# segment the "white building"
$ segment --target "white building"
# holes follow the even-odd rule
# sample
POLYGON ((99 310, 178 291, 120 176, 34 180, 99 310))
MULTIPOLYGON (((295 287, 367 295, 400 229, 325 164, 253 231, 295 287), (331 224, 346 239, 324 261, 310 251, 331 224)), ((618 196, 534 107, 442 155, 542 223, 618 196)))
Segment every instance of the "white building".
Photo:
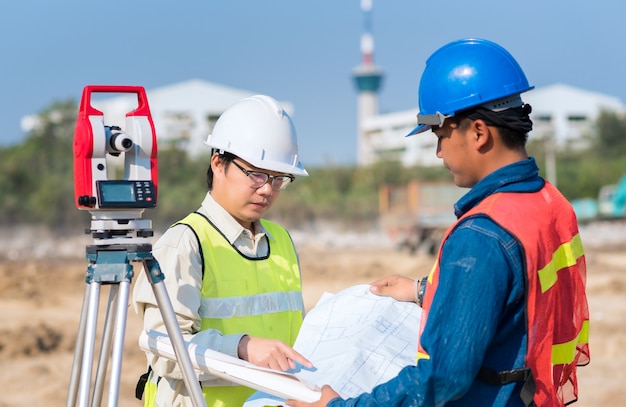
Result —
POLYGON ((533 130, 529 137, 540 139, 553 138, 558 149, 568 146, 576 148, 584 142, 584 136, 591 133, 593 124, 602 110, 618 112, 623 112, 626 108, 619 99, 615 97, 562 84, 554 84, 548 86, 534 89, 522 95, 523 100, 532 106, 531 117, 533 121, 533 130))
POLYGON ((381 160, 399 161, 406 166, 418 165, 429 166, 439 164, 439 160, 436 156, 436 137, 429 133, 416 136, 405 137, 416 125, 417 108, 415 111, 411 110, 375 115, 364 119, 359 127, 362 131, 359 137, 361 147, 358 161, 358 165, 369 165, 381 160))
MULTIPOLYGON (((591 134, 593 124, 602 110, 622 112, 626 111, 626 107, 618 98, 562 84, 556 84, 537 88, 523 94, 522 99, 533 107, 531 117, 534 124, 530 138, 539 138, 554 137, 557 149, 567 146, 578 147, 585 141, 583 136, 591 134)), ((436 156, 436 138, 428 133, 409 137, 405 137, 417 124, 416 115, 418 110, 411 110, 360 117, 358 140, 359 138, 358 165, 369 165, 381 159, 390 159, 399 161, 408 166, 416 165, 427 166, 440 165, 440 161, 436 156)))
MULTIPOLYGON (((152 89, 145 89, 159 145, 175 144, 186 150, 192 156, 204 151, 208 152, 207 148, 203 143, 211 131, 216 120, 226 109, 241 99, 256 94, 251 91, 237 89, 220 85, 197 79, 187 81, 152 89)), ((124 95, 113 97, 103 97, 106 93, 92 94, 92 106, 103 112, 105 125, 116 125, 123 128, 125 123, 125 115, 137 107, 136 95, 124 95)), ((24 131, 30 131, 36 124, 36 116, 29 116, 22 119, 22 127, 24 131)), ((288 114, 293 115, 293 106, 290 102, 279 101, 288 114)))

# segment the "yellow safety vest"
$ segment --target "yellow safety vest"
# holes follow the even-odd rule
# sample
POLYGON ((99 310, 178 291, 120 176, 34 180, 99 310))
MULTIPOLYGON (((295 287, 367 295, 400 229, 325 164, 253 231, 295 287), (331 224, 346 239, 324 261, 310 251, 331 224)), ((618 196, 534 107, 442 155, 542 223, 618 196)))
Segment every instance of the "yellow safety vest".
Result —
MULTIPOLYGON (((275 223, 265 220, 261 220, 263 226, 272 238, 268 242, 269 251, 268 256, 260 258, 250 258, 239 252, 208 219, 198 213, 192 213, 178 223, 187 225, 192 228, 200 243, 203 265, 202 301, 199 312, 202 319, 201 330, 215 329, 225 334, 245 333, 254 336, 281 340, 292 346, 302 323, 304 308, 302 296, 301 276, 295 249, 287 231, 275 223)), ((203 386, 202 390, 208 406, 241 406, 255 390, 234 384, 230 386, 203 386)), ((146 384, 145 399, 145 406, 155 406, 156 384, 150 381, 146 384)))

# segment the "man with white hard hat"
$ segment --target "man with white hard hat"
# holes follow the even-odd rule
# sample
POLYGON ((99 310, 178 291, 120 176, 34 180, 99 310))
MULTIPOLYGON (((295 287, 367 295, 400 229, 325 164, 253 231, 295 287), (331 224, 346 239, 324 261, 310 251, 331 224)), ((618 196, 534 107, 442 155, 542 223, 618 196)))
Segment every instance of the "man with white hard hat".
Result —
MULTIPOLYGON (((284 371, 295 367, 296 362, 311 368, 310 362, 292 348, 302 322, 304 310, 299 260, 289 233, 277 224, 263 218, 284 189, 298 176, 308 176, 299 159, 296 133, 292 120, 276 100, 263 94, 240 100, 220 116, 206 142, 212 152, 207 175, 208 192, 199 209, 170 227, 154 246, 153 253, 166 277, 164 281, 185 340, 250 362, 256 365, 284 371)), ((192 406, 192 401, 185 387, 179 367, 171 361, 148 354, 149 371, 145 378, 143 398, 145 406, 192 406)), ((203 373, 199 378, 207 406, 241 406, 254 390, 203 373)), ((140 273, 133 294, 134 307, 143 320, 145 329, 167 332, 145 273, 140 273)))

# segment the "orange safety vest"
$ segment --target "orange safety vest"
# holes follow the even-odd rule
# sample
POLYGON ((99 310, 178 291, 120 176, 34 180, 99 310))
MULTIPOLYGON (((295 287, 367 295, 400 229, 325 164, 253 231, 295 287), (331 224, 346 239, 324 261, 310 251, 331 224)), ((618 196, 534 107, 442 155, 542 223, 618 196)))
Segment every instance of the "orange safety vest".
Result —
MULTIPOLYGON (((497 193, 489 196, 459 219, 456 224, 449 228, 442 241, 437 261, 428 277, 424 299, 420 333, 424 330, 429 310, 436 292, 439 278, 441 251, 448 236, 461 221, 472 216, 487 216, 515 236, 522 246, 525 254, 527 335, 528 339, 525 361, 526 367, 531 369, 535 387, 532 402, 538 406, 564 406, 577 400, 577 387, 576 368, 589 363, 588 333, 589 325, 589 314, 585 290, 586 278, 586 267, 585 258, 575 215, 569 203, 554 186, 547 182, 540 191, 529 193, 497 193)), ((419 343, 418 360, 431 358, 419 343)))

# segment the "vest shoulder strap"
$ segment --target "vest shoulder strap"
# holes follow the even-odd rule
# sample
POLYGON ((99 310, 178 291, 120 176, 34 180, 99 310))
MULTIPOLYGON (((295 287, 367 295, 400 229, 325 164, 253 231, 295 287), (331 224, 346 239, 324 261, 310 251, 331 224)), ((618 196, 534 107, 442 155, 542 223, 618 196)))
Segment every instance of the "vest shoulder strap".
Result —
POLYGON ((178 225, 183 225, 187 227, 191 230, 195 237, 198 247, 200 255, 200 260, 202 267, 202 276, 204 279, 205 269, 204 253, 202 249, 202 244, 198 234, 195 229, 189 221, 192 217, 197 216, 201 218, 206 220, 210 224, 211 224, 209 220, 203 215, 197 212, 193 212, 183 219, 175 223, 172 227, 178 225))

